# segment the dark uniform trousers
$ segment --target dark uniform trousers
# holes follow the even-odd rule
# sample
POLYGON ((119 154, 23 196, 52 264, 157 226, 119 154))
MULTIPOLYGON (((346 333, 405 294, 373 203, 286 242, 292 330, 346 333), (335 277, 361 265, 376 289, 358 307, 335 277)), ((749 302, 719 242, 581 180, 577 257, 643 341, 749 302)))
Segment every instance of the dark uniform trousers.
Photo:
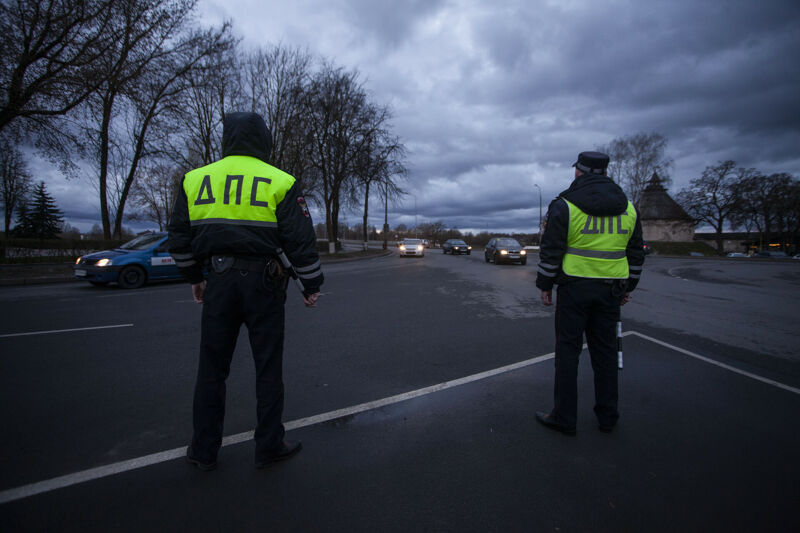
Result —
POLYGON ((620 316, 620 296, 612 294, 613 284, 602 280, 578 280, 558 286, 556 308, 556 335, 554 409, 552 413, 558 423, 574 429, 577 421, 577 379, 579 356, 582 350, 584 331, 594 372, 595 400, 594 410, 600 425, 613 426, 619 417, 618 410, 618 379, 616 335, 616 324, 620 316))
POLYGON ((284 404, 284 387, 282 379, 282 357, 284 334, 284 315, 285 285, 279 281, 271 280, 262 273, 233 268, 219 274, 210 269, 204 296, 201 327, 201 343, 199 365, 194 398, 193 433, 191 455, 204 462, 215 462, 222 441, 226 391, 226 381, 240 328, 243 323, 247 326, 256 372, 257 422, 255 431, 256 459, 264 458, 281 446, 285 431, 281 420, 284 404))

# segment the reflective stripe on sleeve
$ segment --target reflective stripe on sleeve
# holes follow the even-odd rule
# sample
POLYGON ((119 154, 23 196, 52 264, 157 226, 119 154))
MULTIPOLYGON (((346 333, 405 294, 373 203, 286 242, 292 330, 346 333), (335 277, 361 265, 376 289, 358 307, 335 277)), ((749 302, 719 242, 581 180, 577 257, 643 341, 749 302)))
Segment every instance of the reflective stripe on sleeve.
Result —
POLYGON ((316 262, 308 266, 302 267, 296 267, 295 271, 296 270, 299 273, 304 273, 313 271, 319 269, 321 265, 321 261, 317 260, 316 262))
POLYGON ((192 253, 182 253, 170 252, 170 254, 176 261, 181 261, 193 259, 194 257, 192 253))
POLYGON ((641 274, 636 274, 630 273, 629 276, 629 278, 634 279, 640 279, 641 274))
POLYGON ((308 274, 302 274, 298 273, 299 278, 308 280, 317 278, 318 277, 322 274, 321 272, 317 272, 310 275, 308 274))
POLYGON ((178 267, 186 268, 191 266, 197 264, 197 261, 193 259, 186 261, 180 261, 176 260, 175 263, 178 267))
POLYGON ((537 269, 537 272, 547 277, 555 277, 556 275, 556 273, 554 273, 548 272, 543 269, 541 267, 537 269))

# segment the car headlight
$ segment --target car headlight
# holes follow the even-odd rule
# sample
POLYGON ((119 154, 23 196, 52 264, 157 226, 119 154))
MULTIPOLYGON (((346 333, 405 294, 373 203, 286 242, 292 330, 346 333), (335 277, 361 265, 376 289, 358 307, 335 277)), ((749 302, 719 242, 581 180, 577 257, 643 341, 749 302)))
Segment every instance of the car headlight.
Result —
POLYGON ((96 264, 96 266, 101 267, 112 265, 113 262, 112 259, 104 258, 105 259, 100 259, 96 264))
POLYGON ((526 255, 527 252, 525 250, 521 250, 520 253, 522 255, 526 255))
POLYGON ((422 251, 424 250, 424 246, 422 245, 418 245, 417 248, 418 251, 422 251))
POLYGON ((405 251, 405 245, 400 245, 399 248, 400 251, 405 251))
POLYGON ((501 250, 500 253, 502 255, 507 255, 508 253, 508 251, 506 250, 501 250))
POLYGON ((473 248, 470 246, 468 246, 467 249, 470 250, 473 248))
POLYGON ((83 257, 78 257, 75 262, 76 265, 80 264, 80 262, 82 258, 83 257))

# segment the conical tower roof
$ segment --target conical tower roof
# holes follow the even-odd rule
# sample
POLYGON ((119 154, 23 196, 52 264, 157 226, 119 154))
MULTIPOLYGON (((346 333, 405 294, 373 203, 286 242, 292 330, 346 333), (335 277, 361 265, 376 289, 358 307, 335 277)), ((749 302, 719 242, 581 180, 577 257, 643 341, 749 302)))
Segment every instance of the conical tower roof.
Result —
POLYGON ((694 221, 677 202, 671 198, 661 181, 656 172, 654 172, 652 177, 643 191, 636 206, 641 220, 669 220, 694 221))

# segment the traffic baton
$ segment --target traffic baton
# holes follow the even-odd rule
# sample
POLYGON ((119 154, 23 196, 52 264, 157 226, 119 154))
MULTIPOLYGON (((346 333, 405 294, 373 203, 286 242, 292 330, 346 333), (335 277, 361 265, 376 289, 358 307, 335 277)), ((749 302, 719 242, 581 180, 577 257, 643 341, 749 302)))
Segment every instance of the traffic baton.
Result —
POLYGON ((622 322, 618 320, 617 325, 617 344, 618 354, 617 352, 618 358, 618 369, 621 370, 623 369, 623 363, 622 340, 622 322))
POLYGON ((294 267, 289 260, 281 248, 276 249, 276 254, 279 259, 284 267, 288 271, 301 293, 305 293, 305 288, 300 280, 296 271, 294 267))

